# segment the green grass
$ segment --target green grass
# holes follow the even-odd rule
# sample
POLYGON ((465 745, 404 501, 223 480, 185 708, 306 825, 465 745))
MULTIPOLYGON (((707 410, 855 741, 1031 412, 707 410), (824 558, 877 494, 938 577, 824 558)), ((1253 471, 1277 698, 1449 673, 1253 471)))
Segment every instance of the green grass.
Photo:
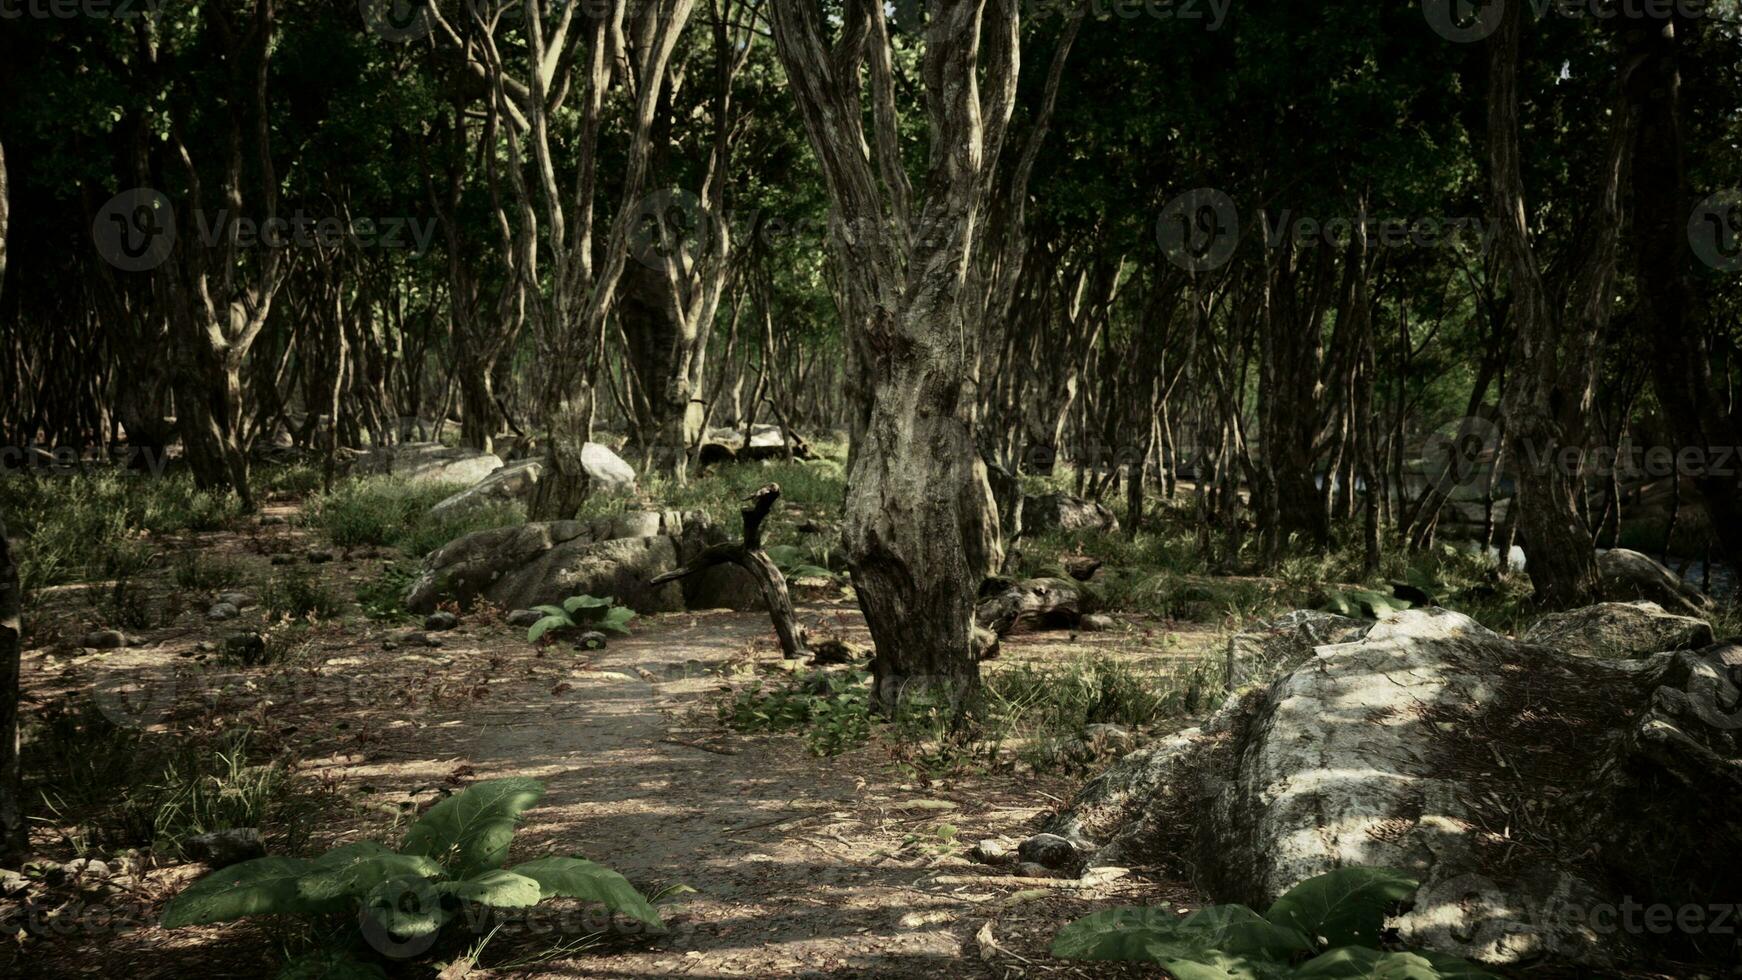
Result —
POLYGON ((411 582, 417 577, 418 569, 415 564, 407 562, 394 562, 382 567, 378 576, 359 585, 354 592, 361 611, 368 619, 384 621, 402 621, 412 619, 412 614, 402 606, 404 595, 411 582))
POLYGON ((209 591, 217 591, 236 587, 244 583, 247 577, 246 566, 238 559, 207 555, 197 551, 189 551, 176 558, 172 565, 172 578, 176 585, 186 589, 209 591))
POLYGON ((344 603, 319 581, 314 572, 304 568, 293 568, 283 573, 268 579, 262 584, 260 599, 268 621, 287 620, 328 620, 337 618, 343 611, 344 603))
POLYGON ((390 546, 418 558, 471 531, 525 523, 525 509, 517 504, 492 504, 433 517, 428 512, 433 505, 466 488, 465 484, 414 482, 395 477, 367 477, 343 481, 331 493, 312 498, 306 517, 307 523, 321 532, 336 546, 343 548, 390 546))
POLYGON ((187 473, 175 473, 160 477, 114 468, 92 469, 68 475, 8 474, 0 478, 0 513, 5 514, 9 533, 19 540, 17 556, 22 584, 27 592, 51 585, 136 574, 149 566, 160 550, 149 538, 184 531, 209 531, 227 527, 239 513, 239 501, 229 492, 197 491, 187 473))

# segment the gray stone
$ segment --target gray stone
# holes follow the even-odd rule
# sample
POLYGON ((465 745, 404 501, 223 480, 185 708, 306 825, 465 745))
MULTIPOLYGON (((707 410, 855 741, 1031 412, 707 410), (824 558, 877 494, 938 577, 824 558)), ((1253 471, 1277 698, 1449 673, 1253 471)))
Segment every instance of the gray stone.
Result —
POLYGON ((1372 622, 1315 610, 1295 610, 1270 621, 1256 624, 1230 638, 1225 652, 1225 688, 1235 690, 1257 683, 1264 683, 1310 659, 1316 647, 1354 641, 1365 635, 1372 622))
POLYGON ((1104 614, 1090 614, 1083 616, 1079 622, 1078 627, 1083 632, 1102 632, 1116 629, 1116 622, 1111 616, 1104 614))
POLYGON ((207 619, 213 621, 224 621, 237 618, 240 614, 239 608, 235 604, 220 601, 210 606, 207 612, 207 619))
POLYGON ((1036 862, 1020 862, 1015 869, 1015 874, 1022 877, 1039 878, 1055 878, 1060 877, 1054 870, 1036 862))
POLYGON ((654 587, 648 581, 698 554, 705 547, 724 538, 699 515, 668 511, 628 513, 586 521, 540 522, 475 532, 449 543, 426 557, 421 575, 407 590, 406 607, 427 614, 443 601, 455 601, 466 607, 481 596, 502 607, 521 609, 544 604, 554 605, 577 593, 610 598, 641 613, 683 610, 685 592, 676 582, 654 587), (650 531, 655 533, 625 537, 618 532, 650 531))
POLYGON ((97 649, 114 649, 121 648, 127 645, 127 639, 124 633, 118 630, 108 629, 89 631, 83 638, 81 642, 82 647, 97 649))
POLYGON ((443 641, 439 638, 420 631, 410 631, 401 635, 398 641, 408 646, 432 648, 439 648, 444 645, 443 641))
POLYGON ((266 856, 265 844, 259 830, 252 828, 238 828, 212 832, 187 838, 182 844, 182 850, 190 859, 202 862, 212 868, 217 869, 266 856))
POLYGON ((1116 516, 1105 506, 1062 493, 1053 493, 1040 496, 1023 497, 1021 519, 1025 535, 1050 531, 1071 531, 1087 529, 1097 529, 1115 533, 1119 527, 1116 516))
POLYGON ((458 624, 458 617, 451 612, 443 610, 432 613, 425 618, 424 625, 425 630, 434 631, 444 631, 454 629, 458 624))
POLYGON ((632 467, 614 452, 602 444, 589 442, 583 445, 581 455, 581 464, 590 479, 594 489, 609 492, 621 492, 631 490, 635 487, 636 476, 632 467))
POLYGON ((989 838, 978 841, 969 851, 969 857, 977 862, 995 865, 1010 863, 1016 859, 1016 853, 1009 838, 989 838))
POLYGON ((1545 615, 1530 626, 1520 637, 1521 641, 1581 655, 1617 658, 1638 658, 1661 652, 1705 647, 1713 643, 1714 635, 1710 624, 1702 619, 1671 614, 1654 602, 1640 600, 1631 602, 1607 602, 1566 612, 1545 615))
POLYGON ((473 507, 528 501, 544 473, 545 461, 542 456, 509 463, 494 471, 478 483, 435 504, 429 512, 434 515, 462 512, 473 507))
POLYGON ((232 635, 224 640, 223 649, 224 655, 246 664, 254 664, 264 660, 266 648, 263 636, 257 632, 250 631, 232 635))
POLYGON ((544 614, 532 609, 519 609, 511 612, 505 617, 505 623, 510 626, 524 628, 529 628, 543 618, 544 614))
POLYGON ((1190 867, 1210 900, 1266 907, 1293 884, 1342 866, 1398 867, 1423 882, 1411 908, 1391 921, 1402 943, 1496 964, 1558 965, 1606 975, 1653 955, 1651 934, 1595 928, 1572 910, 1640 904, 1703 902, 1735 886, 1742 831, 1733 822, 1700 820, 1694 814, 1720 812, 1742 792, 1742 693, 1719 651, 1661 653, 1643 661, 1606 661, 1507 639, 1448 609, 1414 609, 1372 625, 1356 640, 1317 647, 1308 660, 1269 684, 1234 695, 1209 722, 1134 753, 1095 778, 1046 829, 1061 838, 1093 841, 1085 866, 1125 866, 1171 861, 1190 867), (1529 810, 1531 860, 1495 861, 1492 830, 1529 810), (1599 865, 1578 857, 1602 853, 1599 865))
POLYGON ((473 485, 484 479, 504 464, 496 455, 462 447, 447 447, 438 443, 418 442, 376 448, 356 461, 352 471, 359 475, 388 475, 414 482, 441 482, 473 485))
POLYGON ((1080 864, 1082 856, 1077 846, 1069 839, 1052 833, 1041 833, 1028 838, 1019 845, 1018 854, 1023 861, 1037 864, 1054 871, 1075 871, 1080 864))
POLYGON ((239 592, 224 592, 215 597, 217 602, 231 604, 239 610, 246 609, 256 604, 256 600, 247 593, 239 592))
POLYGON ((1711 600, 1697 589, 1683 581, 1659 562, 1641 553, 1626 549, 1612 549, 1598 554, 1597 561, 1601 597, 1608 601, 1646 600, 1656 603, 1669 612, 1691 616, 1700 616, 1711 608, 1711 600))

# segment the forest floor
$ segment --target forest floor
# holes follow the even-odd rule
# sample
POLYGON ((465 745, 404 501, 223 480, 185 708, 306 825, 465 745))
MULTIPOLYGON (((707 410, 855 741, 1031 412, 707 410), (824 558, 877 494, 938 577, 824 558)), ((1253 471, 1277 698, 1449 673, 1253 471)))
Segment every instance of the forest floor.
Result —
MULTIPOLYGON (((1030 836, 1089 774, 1088 766, 1035 768, 1005 761, 929 766, 887 733, 823 758, 790 734, 746 733, 722 724, 721 705, 746 688, 786 679, 766 615, 718 611, 645 616, 604 651, 532 646, 493 609, 473 610, 432 648, 409 638, 417 624, 346 615, 293 626, 268 626, 258 605, 231 622, 206 622, 204 592, 187 601, 166 573, 143 589, 150 602, 175 606, 122 650, 82 651, 75 638, 91 627, 95 585, 55 587, 39 596, 22 668, 27 713, 63 712, 83 695, 112 723, 107 743, 39 741, 69 783, 38 823, 34 849, 60 858, 105 858, 113 873, 98 882, 59 872, 9 890, 0 972, 35 976, 260 977, 308 935, 273 920, 166 931, 154 925, 164 902, 205 870, 164 848, 122 853, 126 832, 82 816, 114 805, 102 783, 148 768, 170 734, 207 743, 245 729, 248 755, 283 768, 286 781, 261 821, 272 853, 312 854, 364 838, 395 844, 418 812, 449 791, 495 776, 533 776, 548 788, 514 840, 514 862, 552 853, 584 855, 618 870, 659 902, 670 931, 651 937, 606 933, 572 902, 540 907, 488 937, 475 936, 434 960, 454 964, 442 977, 475 976, 1121 976, 1125 966, 1054 961, 1046 952, 1059 925, 1106 905, 1195 905, 1190 887, 1144 869, 1091 887, 1040 884, 966 857, 979 838, 1030 836), (221 656, 225 637, 258 629, 281 654, 264 666, 244 666, 221 656)), ((1222 650, 1219 627, 1125 618, 1115 632, 1014 635, 988 671, 1036 669, 1102 655, 1151 669, 1175 669, 1222 650)), ((265 575, 270 555, 304 556, 321 543, 283 507, 240 530, 185 533, 164 550, 222 557, 265 575)), ((362 548, 313 567, 324 587, 345 592, 380 575, 391 556, 362 548)), ((805 598, 800 618, 867 645, 857 608, 842 596, 805 598)))

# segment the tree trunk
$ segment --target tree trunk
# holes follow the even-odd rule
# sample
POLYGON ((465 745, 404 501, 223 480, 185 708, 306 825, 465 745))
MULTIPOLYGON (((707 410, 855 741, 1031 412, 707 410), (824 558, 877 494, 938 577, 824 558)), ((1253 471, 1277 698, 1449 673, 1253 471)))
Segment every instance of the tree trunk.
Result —
MULTIPOLYGON (((0 514, 0 867, 19 868, 28 846, 28 833, 23 814, 18 719, 21 644, 20 610, 22 598, 17 570, 10 549, 4 516, 0 514)), ((4 285, 9 214, 9 191, 4 149, 0 146, 0 285, 4 285)))

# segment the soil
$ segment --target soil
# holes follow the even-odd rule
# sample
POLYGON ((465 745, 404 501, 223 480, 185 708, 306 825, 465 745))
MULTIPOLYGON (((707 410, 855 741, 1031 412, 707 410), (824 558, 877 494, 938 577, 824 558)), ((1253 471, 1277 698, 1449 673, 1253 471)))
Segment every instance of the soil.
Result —
MULTIPOLYGON (((355 616, 268 636, 296 649, 273 666, 241 668, 198 646, 264 625, 257 606, 231 622, 207 623, 203 594, 176 601, 166 573, 158 573, 165 621, 124 650, 87 652, 67 643, 92 627, 91 598, 72 586, 43 595, 29 618, 23 679, 31 709, 93 691, 108 714, 159 730, 216 731, 244 723, 292 770, 302 816, 267 832, 272 852, 306 854, 364 838, 396 843, 416 814, 447 793, 479 780, 511 775, 541 779, 548 791, 522 822, 510 863, 552 853, 582 855, 612 866, 661 903, 669 932, 642 936, 619 928, 592 942, 598 918, 571 902, 551 903, 493 933, 474 964, 464 943, 435 959, 455 961, 444 977, 1137 976, 1126 966, 1055 961, 1045 952, 1060 924, 1111 904, 1197 905, 1189 886, 1138 870, 1092 887, 1039 884, 965 856, 976 839, 1031 835, 1090 773, 1037 773, 1008 766, 976 767, 936 780, 905 765, 884 737, 832 759, 814 756, 792 735, 745 735, 724 727, 715 716, 725 691, 782 668, 766 615, 719 611, 646 616, 602 651, 533 647, 493 609, 472 610, 432 648, 406 642, 416 623, 376 623, 355 616)), ((221 977, 270 975, 281 956, 284 924, 255 921, 167 931, 153 925, 165 900, 205 870, 171 857, 143 855, 138 875, 119 875, 92 891, 38 882, 0 904, 10 916, 28 908, 37 919, 27 935, 9 920, 0 971, 37 976, 221 977)), ((1216 647, 1216 634, 1148 622, 1101 635, 1032 634, 1010 637, 994 670, 1102 650, 1140 662, 1185 664, 1216 647)), ((174 546, 230 555, 264 578, 273 553, 303 561, 317 542, 290 522, 189 537, 174 546)), ((801 619, 868 648, 858 610, 842 598, 813 596, 800 607, 801 619)), ((311 568, 341 596, 400 556, 359 551, 311 568)), ((36 851, 63 861, 76 855, 67 827, 51 819, 34 836, 36 851)))

